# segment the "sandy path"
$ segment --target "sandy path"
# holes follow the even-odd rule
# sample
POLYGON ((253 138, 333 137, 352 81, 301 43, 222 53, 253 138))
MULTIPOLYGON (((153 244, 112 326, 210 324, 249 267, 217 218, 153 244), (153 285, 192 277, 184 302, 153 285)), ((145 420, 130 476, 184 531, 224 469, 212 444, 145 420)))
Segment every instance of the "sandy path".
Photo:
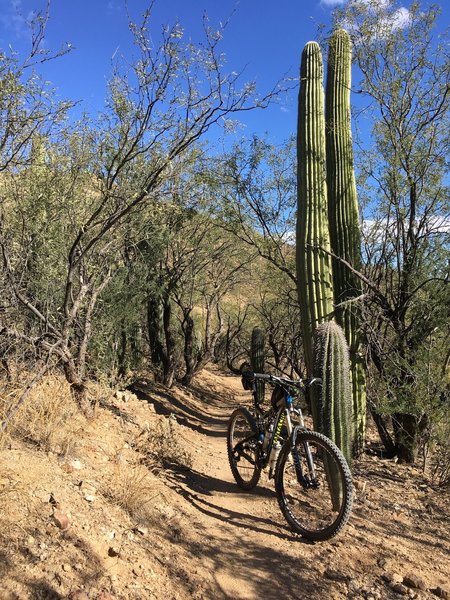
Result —
MULTIPOLYGON (((422 502, 414 488, 405 492, 402 478, 398 476, 383 480, 383 469, 370 458, 355 466, 358 480, 371 466, 375 478, 373 482, 362 476, 367 488, 357 502, 350 522, 343 533, 329 542, 310 544, 291 534, 278 508, 273 484, 264 473, 259 484, 251 493, 242 492, 235 484, 228 465, 226 450, 226 430, 228 418, 235 406, 250 403, 250 394, 242 389, 239 378, 225 376, 215 372, 205 372, 190 391, 177 390, 175 403, 160 405, 159 410, 174 411, 179 422, 185 426, 184 440, 194 449, 194 469, 190 472, 174 476, 170 484, 186 499, 185 508, 190 517, 190 536, 183 542, 192 548, 198 574, 206 578, 215 598, 245 599, 346 598, 394 598, 399 597, 386 585, 385 578, 393 573, 419 573, 429 586, 446 583, 450 567, 448 518, 441 523, 436 518, 436 526, 443 530, 438 541, 431 530, 424 532, 419 510, 415 516, 413 504, 422 502), (399 497, 409 501, 408 506, 398 506, 399 497), (431 550, 435 559, 431 563, 426 558, 431 550)), ((417 598, 434 598, 429 592, 415 590, 417 598)), ((389 468, 401 468, 390 462, 389 468)))

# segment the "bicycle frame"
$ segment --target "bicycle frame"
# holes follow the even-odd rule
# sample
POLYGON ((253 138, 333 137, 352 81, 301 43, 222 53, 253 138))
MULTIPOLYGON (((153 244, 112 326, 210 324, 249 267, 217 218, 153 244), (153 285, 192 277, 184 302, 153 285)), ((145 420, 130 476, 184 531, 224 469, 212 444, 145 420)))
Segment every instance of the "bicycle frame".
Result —
MULTIPOLYGON (((302 487, 309 488, 315 486, 315 472, 313 460, 308 443, 304 444, 309 474, 309 477, 305 477, 301 468, 301 464, 296 446, 296 438, 298 430, 306 430, 301 409, 293 407, 294 398, 276 378, 262 374, 254 373, 255 380, 252 393, 257 420, 260 431, 259 432, 261 445, 265 436, 269 434, 270 430, 263 427, 261 421, 270 418, 273 408, 269 409, 266 413, 262 411, 257 401, 256 390, 256 379, 267 380, 283 391, 283 396, 277 403, 278 408, 275 413, 275 418, 271 419, 273 426, 272 433, 264 450, 261 448, 259 455, 260 468, 264 468, 268 465, 274 445, 280 440, 282 428, 285 424, 288 435, 287 441, 290 443, 297 479, 302 487), (300 424, 294 427, 291 418, 291 414, 296 414, 300 424)), ((269 478, 273 476, 273 473, 269 473, 269 478)))
POLYGON ((293 531, 312 541, 322 541, 333 537, 344 527, 350 515, 352 500, 352 477, 345 458, 337 446, 325 436, 311 427, 309 417, 304 422, 301 406, 295 402, 298 397, 303 397, 308 386, 322 381, 318 378, 294 380, 269 374, 254 373, 249 364, 245 363, 241 366, 242 384, 245 390, 252 391, 253 407, 237 406, 230 417, 227 432, 227 454, 233 476, 239 486, 246 491, 253 490, 258 484, 263 469, 269 465, 269 479, 274 478, 277 498, 282 513, 293 531), (264 397, 257 398, 258 381, 264 381, 274 386, 268 410, 263 409, 264 397))

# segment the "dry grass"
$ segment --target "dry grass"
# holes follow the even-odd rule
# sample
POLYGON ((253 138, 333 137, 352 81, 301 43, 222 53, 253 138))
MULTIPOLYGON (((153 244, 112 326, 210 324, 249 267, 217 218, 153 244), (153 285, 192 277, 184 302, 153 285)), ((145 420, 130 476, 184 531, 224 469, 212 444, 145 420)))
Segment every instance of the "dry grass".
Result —
POLYGON ((102 487, 102 493, 105 497, 121 507, 124 510, 135 520, 142 523, 149 523, 155 519, 155 501, 161 494, 161 485, 156 478, 151 475, 146 467, 140 465, 132 467, 129 465, 118 465, 114 473, 108 479, 102 487))
MULTIPOLYGON (((14 438, 30 443, 45 451, 53 451, 63 455, 69 455, 74 452, 77 444, 77 433, 81 426, 79 420, 79 411, 71 395, 69 386, 64 379, 55 375, 46 375, 31 391, 27 399, 10 421, 5 431, 0 435, 0 447, 4 447, 14 438)), ((5 389, 0 400, 0 415, 2 419, 17 402, 23 392, 25 385, 16 384, 14 388, 5 389)))
POLYGON ((134 448, 143 455, 143 463, 153 471, 159 471, 160 469, 171 468, 192 469, 192 456, 188 449, 183 445, 181 434, 181 426, 177 423, 175 419, 162 417, 147 425, 146 427, 137 437, 134 444, 134 448))

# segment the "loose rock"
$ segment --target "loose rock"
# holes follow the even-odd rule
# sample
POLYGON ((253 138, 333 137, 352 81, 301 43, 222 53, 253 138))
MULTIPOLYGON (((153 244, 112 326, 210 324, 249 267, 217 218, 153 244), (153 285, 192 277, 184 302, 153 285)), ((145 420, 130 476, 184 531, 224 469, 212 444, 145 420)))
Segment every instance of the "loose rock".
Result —
POLYGON ((58 510, 54 510, 53 517, 54 520, 56 525, 62 530, 67 530, 70 526, 70 521, 67 515, 62 512, 58 510))
POLYGON ((326 569, 324 573, 324 575, 326 578, 334 581, 347 582, 351 580, 351 576, 345 574, 331 569, 326 569))
POLYGON ((413 574, 409 574, 403 578, 403 584, 407 586, 408 587, 416 589, 425 590, 427 589, 427 586, 425 582, 422 578, 417 575, 413 574))
POLYGON ((68 596, 68 600, 89 600, 89 598, 87 594, 83 591, 79 590, 71 592, 68 596))
POLYGON ((391 587, 392 590, 399 594, 404 595, 408 595, 408 588, 404 585, 401 583, 392 583, 390 587, 391 587))
POLYGON ((434 594, 436 596, 445 600, 450 600, 450 590, 446 588, 443 588, 439 586, 435 588, 430 589, 430 592, 434 594))
POLYGON ((387 582, 391 584, 402 583, 403 579, 402 575, 399 574, 395 572, 390 572, 383 575, 383 579, 387 582))

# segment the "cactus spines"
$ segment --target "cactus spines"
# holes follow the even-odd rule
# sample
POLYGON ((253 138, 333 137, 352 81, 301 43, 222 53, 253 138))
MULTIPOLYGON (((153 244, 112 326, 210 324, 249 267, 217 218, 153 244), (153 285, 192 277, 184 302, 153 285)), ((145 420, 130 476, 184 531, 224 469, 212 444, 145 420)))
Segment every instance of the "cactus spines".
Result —
POLYGON ((312 373, 313 364, 312 349, 312 333, 319 323, 331 318, 333 311, 333 299, 330 248, 327 207, 327 191, 325 161, 325 127, 322 54, 319 45, 315 42, 309 42, 304 48, 301 60, 297 144, 297 163, 298 197, 296 259, 297 266, 298 294, 301 313, 305 360, 308 373, 312 373))
MULTIPOLYGON (((250 356, 252 368, 255 373, 264 373, 265 365, 265 333, 263 329, 256 327, 252 330, 251 343, 251 349, 250 356)), ((260 405, 264 402, 265 390, 265 382, 260 380, 256 382, 256 393, 257 401, 260 405)))
POLYGON ((316 429, 334 441, 349 463, 351 458, 352 416, 352 411, 350 387, 350 373, 348 347, 343 330, 335 321, 321 323, 314 332, 314 376, 322 378, 322 384, 320 392, 316 394, 317 404, 314 408, 313 413, 314 425, 316 429))
MULTIPOLYGON (((330 36, 326 90, 326 139, 328 212, 332 253, 359 270, 361 266, 360 251, 361 238, 360 234, 359 215, 353 159, 350 112, 351 62, 352 49, 350 37, 344 29, 338 29, 330 36)), ((343 327, 349 347, 351 364, 354 428, 356 450, 361 449, 364 437, 365 423, 365 373, 363 363, 358 353, 360 342, 357 308, 353 300, 361 294, 361 281, 353 271, 343 262, 333 258, 333 284, 336 321, 343 327)))

